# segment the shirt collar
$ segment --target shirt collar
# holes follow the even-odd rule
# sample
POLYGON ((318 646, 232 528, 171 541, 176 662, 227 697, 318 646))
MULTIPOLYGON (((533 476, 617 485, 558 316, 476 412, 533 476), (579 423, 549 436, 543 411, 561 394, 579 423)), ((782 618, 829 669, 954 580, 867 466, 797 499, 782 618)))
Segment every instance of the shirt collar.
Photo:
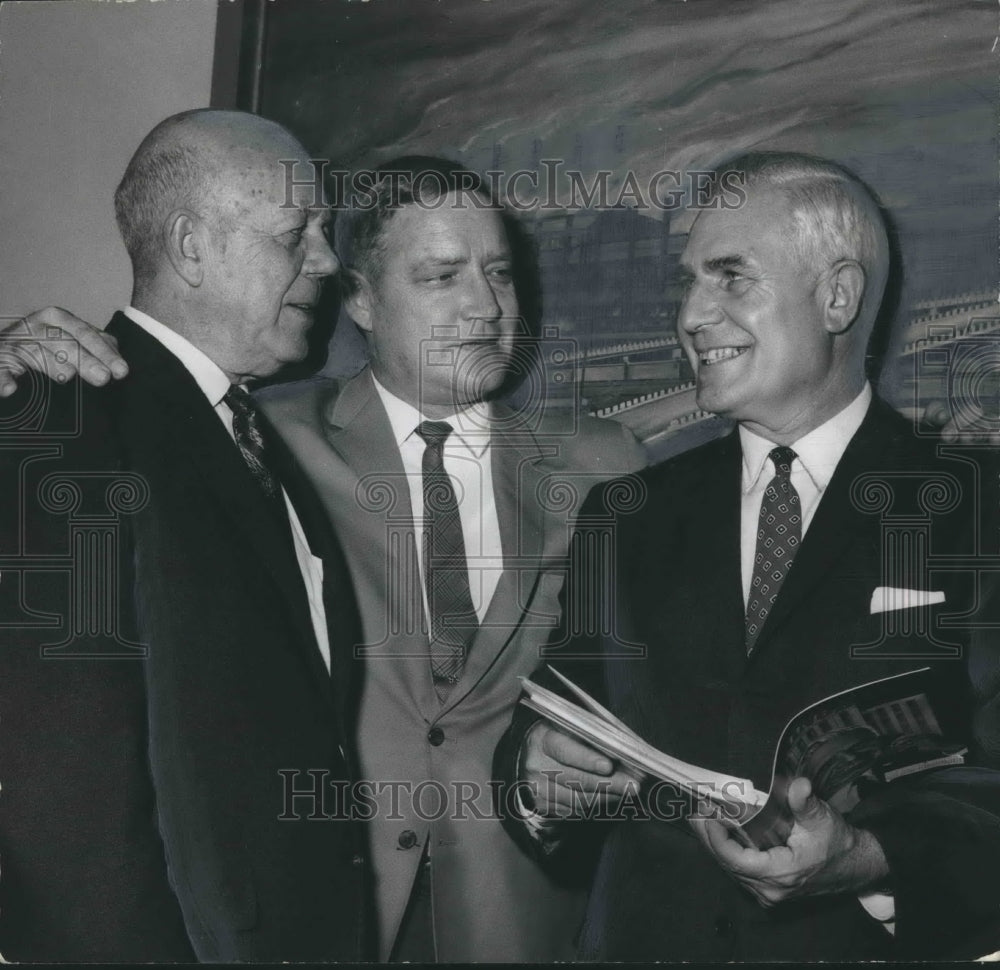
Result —
MULTIPOLYGON (((845 450, 862 423, 872 400, 872 390, 867 381, 861 392, 847 407, 791 445, 799 461, 819 493, 825 490, 845 450)), ((739 432, 743 458, 742 490, 745 495, 754 489, 764 469, 769 454, 776 444, 740 425, 739 432)))
POLYGON ((228 377, 212 360, 183 336, 153 318, 144 312, 128 305, 123 312, 135 323, 160 343, 179 360, 190 373, 212 406, 216 407, 223 399, 231 385, 228 377))
MULTIPOLYGON (((397 449, 401 448, 406 441, 416 434, 416 427, 427 419, 420 411, 388 390, 372 375, 373 383, 389 419, 397 449)), ((483 414, 475 409, 465 409, 448 417, 434 420, 445 420, 454 428, 452 441, 456 440, 474 457, 481 458, 490 444, 489 426, 484 427, 483 414)))

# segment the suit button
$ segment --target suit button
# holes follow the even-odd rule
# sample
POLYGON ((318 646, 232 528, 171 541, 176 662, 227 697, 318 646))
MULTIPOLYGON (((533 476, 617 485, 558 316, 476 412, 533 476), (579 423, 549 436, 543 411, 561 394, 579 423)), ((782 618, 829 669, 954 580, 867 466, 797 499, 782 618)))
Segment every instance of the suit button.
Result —
POLYGON ((441 728, 434 726, 436 727, 431 728, 427 735, 427 739, 430 744, 434 746, 440 746, 443 742, 445 738, 445 734, 441 728))
POLYGON ((418 842, 418 838, 415 832, 411 830, 404 830, 398 837, 398 844, 401 849, 409 849, 415 846, 418 842))
POLYGON ((724 938, 730 936, 733 930, 733 925, 730 919, 724 916, 720 916, 716 920, 713 927, 716 936, 724 938))
POLYGON ((359 853, 354 855, 352 859, 352 863, 355 867, 359 867, 364 865, 366 861, 364 855, 359 853))

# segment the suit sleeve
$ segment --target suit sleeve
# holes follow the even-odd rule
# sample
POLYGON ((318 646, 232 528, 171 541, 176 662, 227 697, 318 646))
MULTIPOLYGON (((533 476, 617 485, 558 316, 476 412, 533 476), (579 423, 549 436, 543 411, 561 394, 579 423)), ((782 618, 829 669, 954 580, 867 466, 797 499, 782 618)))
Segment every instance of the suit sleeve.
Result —
POLYGON ((109 514, 107 498, 116 482, 122 485, 121 499, 140 490, 133 477, 125 478, 102 403, 115 389, 90 392, 74 382, 61 386, 45 382, 40 391, 29 383, 0 404, 0 445, 8 446, 10 458, 0 473, 10 500, 0 522, 0 548, 11 563, 0 578, 0 624, 5 627, 0 663, 0 856, 0 951, 8 961, 128 963, 191 961, 195 959, 170 882, 147 760, 148 737, 142 660, 131 602, 129 514, 109 514), (90 572, 69 558, 73 513, 62 504, 76 507, 89 535, 106 528, 101 545, 88 547, 90 572), (70 589, 82 591, 90 605, 113 604, 96 634, 73 636, 76 610, 70 589), (22 607, 47 613, 58 625, 39 625, 22 607), (37 556, 43 568, 33 569, 32 558, 37 556))
POLYGON ((881 844, 890 868, 895 906, 896 945, 902 958, 975 958, 1000 948, 1000 884, 995 875, 1000 867, 1000 773, 981 768, 959 767, 932 772, 909 785, 897 784, 883 787, 862 801, 849 818, 851 822, 872 832, 881 844))
MULTIPOLYGON (((588 520, 604 508, 603 496, 607 483, 593 488, 581 509, 569 547, 567 575, 559 596, 560 621, 545 648, 543 659, 531 677, 534 682, 550 690, 573 699, 552 671, 556 669, 605 705, 607 701, 603 657, 604 642, 598 632, 602 627, 601 622, 583 622, 581 603, 594 588, 606 590, 608 585, 601 580, 607 565, 592 553, 593 544, 588 541, 588 520)), ((520 760, 523 746, 528 734, 543 717, 520 703, 515 706, 510 725, 495 749, 493 771, 499 803, 497 807, 507 832, 526 851, 551 867, 563 864, 568 857, 586 853, 599 843, 602 824, 584 820, 568 820, 557 825, 558 851, 550 851, 553 843, 538 837, 526 823, 519 806, 533 807, 532 792, 520 781, 520 760)), ((598 613, 602 614, 610 608, 610 603, 600 601, 598 613)))
MULTIPOLYGON (((972 733, 978 763, 1000 769, 1000 573, 990 572, 982 577, 982 598, 974 617, 968 651, 968 670, 975 703, 972 733)), ((979 532, 982 552, 994 556, 1000 553, 1000 461, 1000 452, 985 454, 979 451, 974 457, 980 462, 983 491, 981 498, 982 520, 979 532)))
POLYGON ((587 451, 580 461, 586 466, 592 466, 594 470, 610 478, 634 473, 649 465, 649 455, 629 427, 612 419, 589 418, 584 426, 590 431, 581 438, 587 451))
MULTIPOLYGON (((876 836, 889 864, 895 908, 895 944, 902 958, 976 958, 1000 948, 1000 882, 995 875, 1000 868, 1000 770, 1000 671, 996 622, 1000 613, 1000 590, 993 574, 983 578, 983 597, 976 607, 973 623, 963 644, 965 652, 961 704, 968 712, 969 764, 934 771, 879 788, 865 797, 848 819, 876 836)), ((979 479, 987 487, 982 498, 983 519, 979 524, 983 552, 996 553, 996 475, 989 471, 979 479)), ((974 602, 971 591, 966 590, 970 612, 974 602)), ((969 524, 960 521, 952 533, 969 524)))

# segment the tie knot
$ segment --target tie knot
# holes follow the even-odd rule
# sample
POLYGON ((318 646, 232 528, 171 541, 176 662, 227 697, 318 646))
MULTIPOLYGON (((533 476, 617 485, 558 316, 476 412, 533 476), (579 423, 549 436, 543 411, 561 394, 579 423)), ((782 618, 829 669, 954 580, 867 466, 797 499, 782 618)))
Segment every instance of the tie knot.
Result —
POLYGON ((422 438, 427 446, 442 446, 453 430, 452 426, 447 422, 423 421, 416 429, 417 434, 422 438))
POLYGON ((797 456, 793 449, 786 446, 778 446, 771 450, 769 457, 773 463, 777 475, 786 477, 790 476, 791 465, 797 456))
POLYGON ((234 414, 246 414, 253 413, 256 409, 251 396, 241 385, 231 385, 224 397, 223 400, 234 414))
POLYGON ((273 463, 273 454, 269 457, 265 422, 261 417, 250 394, 239 385, 232 385, 223 399, 232 412, 232 429, 235 442, 253 476, 269 497, 276 498, 281 494, 279 477, 273 463))

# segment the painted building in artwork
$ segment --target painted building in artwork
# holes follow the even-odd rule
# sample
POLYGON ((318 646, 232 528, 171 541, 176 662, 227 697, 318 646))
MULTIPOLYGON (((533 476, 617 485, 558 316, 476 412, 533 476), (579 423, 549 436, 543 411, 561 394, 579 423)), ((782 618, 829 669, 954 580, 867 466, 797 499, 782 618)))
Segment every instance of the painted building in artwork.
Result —
POLYGON ((529 226, 536 245, 543 297, 543 327, 547 340, 559 340, 561 349, 558 359, 546 362, 550 391, 558 398, 562 390, 571 386, 578 390, 584 407, 591 411, 621 402, 625 391, 632 393, 661 391, 688 382, 692 376, 677 343, 675 327, 680 295, 673 280, 686 237, 671 233, 668 213, 658 213, 654 218, 627 206, 538 216, 529 226))
POLYGON ((902 335, 898 355, 891 364, 896 384, 900 389, 895 405, 917 415, 932 401, 948 401, 955 420, 967 429, 981 431, 1000 431, 1000 310, 996 290, 976 290, 918 302, 913 306, 909 323, 902 335))

